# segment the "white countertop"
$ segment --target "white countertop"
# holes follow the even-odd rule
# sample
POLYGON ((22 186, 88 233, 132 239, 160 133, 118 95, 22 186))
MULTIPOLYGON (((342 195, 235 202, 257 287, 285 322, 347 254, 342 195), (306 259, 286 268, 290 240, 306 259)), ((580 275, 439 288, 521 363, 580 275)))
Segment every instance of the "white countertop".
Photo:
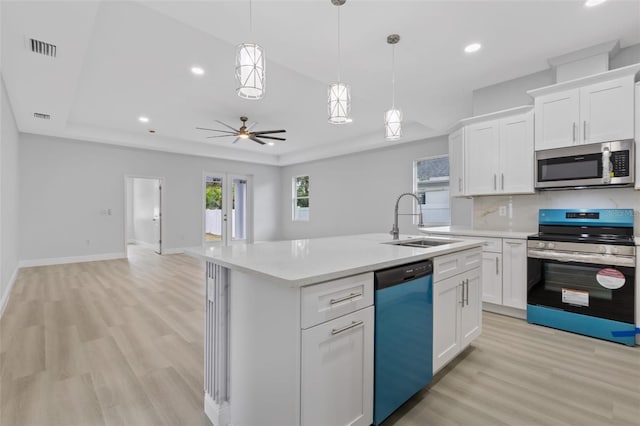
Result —
POLYGON ((503 238, 526 239, 529 235, 536 234, 538 230, 526 231, 515 231, 493 230, 480 230, 462 227, 450 226, 437 227, 419 228, 420 231, 426 234, 457 235, 462 235, 474 237, 490 237, 503 238))
MULTIPOLYGON (((258 243, 252 244, 240 244, 229 246, 195 247, 186 249, 185 253, 220 265, 235 270, 252 273, 288 286, 298 287, 322 282, 343 277, 427 259, 441 255, 475 247, 480 247, 482 243, 475 241, 460 241, 429 248, 418 248, 385 244, 392 241, 388 234, 364 234, 360 235, 258 243)), ((419 235, 401 235, 400 240, 424 237, 419 235)))

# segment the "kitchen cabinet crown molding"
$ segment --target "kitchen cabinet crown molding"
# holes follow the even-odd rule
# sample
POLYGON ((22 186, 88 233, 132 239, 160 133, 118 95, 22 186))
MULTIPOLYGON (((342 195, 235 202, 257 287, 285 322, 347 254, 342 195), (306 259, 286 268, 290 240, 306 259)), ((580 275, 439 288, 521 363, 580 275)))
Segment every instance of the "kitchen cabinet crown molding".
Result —
POLYGON ((534 104, 530 105, 525 105, 502 110, 480 115, 464 118, 460 120, 451 127, 448 131, 449 134, 465 126, 479 122, 481 122, 507 117, 528 112, 534 108, 534 104))
POLYGON ((621 78, 626 76, 633 77, 636 82, 640 75, 640 63, 627 66, 589 76, 563 82, 527 91, 526 93, 533 98, 557 92, 579 88, 589 85, 616 79, 621 78))

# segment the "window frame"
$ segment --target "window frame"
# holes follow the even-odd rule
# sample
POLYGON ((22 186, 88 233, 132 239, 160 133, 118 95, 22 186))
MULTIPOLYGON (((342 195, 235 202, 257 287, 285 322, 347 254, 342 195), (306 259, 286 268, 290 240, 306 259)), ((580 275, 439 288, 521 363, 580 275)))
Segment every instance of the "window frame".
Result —
MULTIPOLYGON (((452 217, 451 206, 452 206, 450 188, 450 163, 448 154, 440 154, 431 156, 418 158, 413 161, 413 176, 412 185, 413 193, 419 196, 417 164, 422 161, 429 160, 433 160, 442 158, 446 158, 449 163, 449 180, 446 181, 446 188, 442 185, 443 181, 438 185, 434 182, 437 186, 442 186, 444 191, 445 190, 449 192, 448 203, 448 209, 449 213, 447 222, 431 222, 427 216, 424 217, 424 227, 439 226, 450 226, 452 217)), ((414 213, 419 213, 422 208, 420 204, 416 205, 417 204, 414 199, 414 213)), ((414 224, 419 224, 419 216, 414 216, 414 224)))
POLYGON ((310 221, 310 205, 311 183, 311 176, 308 174, 303 174, 299 175, 292 176, 292 211, 291 220, 295 222, 306 222, 310 221), (308 193, 306 197, 298 197, 296 184, 297 184, 297 179, 307 177, 309 183, 308 188, 308 193), (296 216, 296 212, 298 208, 297 203, 299 199, 307 199, 307 214, 305 218, 301 218, 296 216))

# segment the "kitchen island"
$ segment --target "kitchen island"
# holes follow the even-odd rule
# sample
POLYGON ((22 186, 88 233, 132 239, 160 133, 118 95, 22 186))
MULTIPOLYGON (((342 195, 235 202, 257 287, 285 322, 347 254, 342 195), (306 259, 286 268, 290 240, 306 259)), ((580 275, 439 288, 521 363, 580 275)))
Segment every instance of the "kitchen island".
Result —
MULTIPOLYGON (((439 277, 447 286, 448 294, 453 288, 451 311, 465 305, 463 284, 449 285, 466 271, 479 269, 481 262, 480 242, 443 240, 443 245, 424 248, 393 245, 388 234, 361 235, 187 249, 185 253, 205 259, 206 264, 205 377, 205 412, 215 426, 248 425, 371 424, 373 408, 373 351, 374 305, 373 271, 434 258, 434 280, 439 277)), ((443 356, 449 358, 461 348, 461 334, 467 336, 466 345, 480 333, 480 281, 478 277, 471 293, 473 315, 455 323, 474 323, 472 330, 466 333, 458 328, 453 338, 457 343, 444 345, 443 356)), ((434 286, 434 323, 437 323, 435 305, 436 291, 434 286)), ((402 236, 401 240, 420 237, 402 236)), ((470 295, 468 278, 466 296, 470 295)), ((434 333, 434 341, 440 333, 434 333)))

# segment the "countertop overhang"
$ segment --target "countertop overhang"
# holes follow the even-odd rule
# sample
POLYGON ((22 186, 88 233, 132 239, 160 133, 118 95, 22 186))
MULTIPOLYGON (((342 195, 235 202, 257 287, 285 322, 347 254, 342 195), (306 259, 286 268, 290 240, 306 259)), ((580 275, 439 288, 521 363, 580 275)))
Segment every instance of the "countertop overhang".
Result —
MULTIPOLYGON (((392 240, 388 234, 364 234, 358 235, 257 243, 251 244, 238 244, 227 246, 195 247, 185 249, 186 254, 203 259, 233 270, 250 273, 288 287, 299 287, 413 262, 427 259, 446 254, 481 246, 481 242, 464 240, 427 248, 409 247, 390 244, 392 240)), ((424 237, 424 235, 400 235, 401 240, 424 237)))

